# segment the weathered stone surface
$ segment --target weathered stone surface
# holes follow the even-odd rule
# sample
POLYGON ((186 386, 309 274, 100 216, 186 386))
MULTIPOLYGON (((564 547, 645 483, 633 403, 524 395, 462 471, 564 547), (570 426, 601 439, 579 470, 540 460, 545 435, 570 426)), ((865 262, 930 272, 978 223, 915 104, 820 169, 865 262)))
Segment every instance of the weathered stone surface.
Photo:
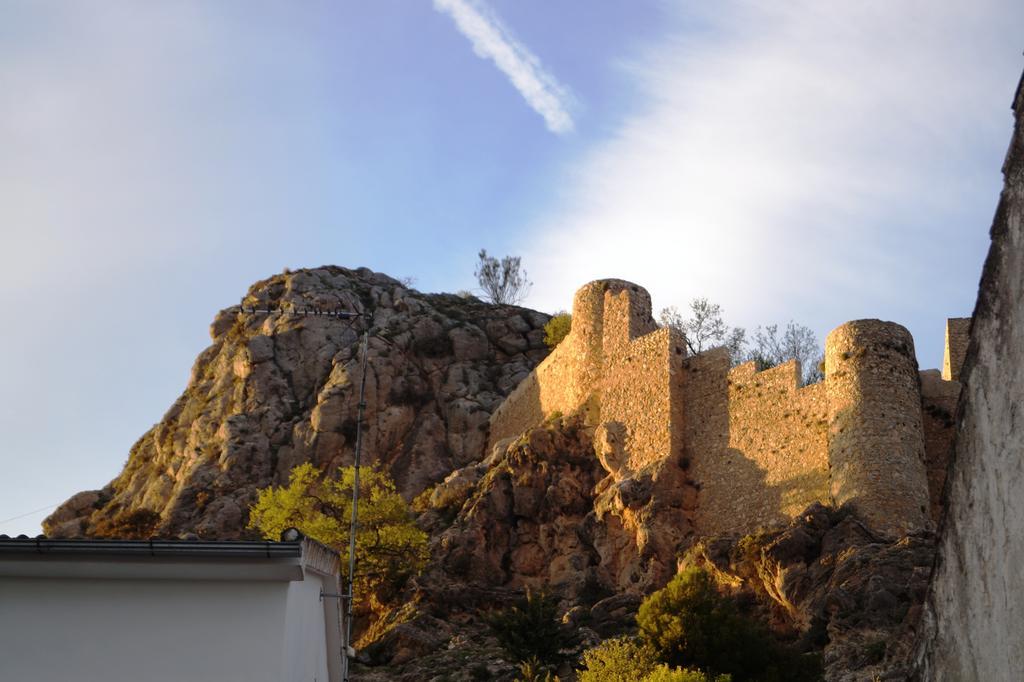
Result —
MULTIPOLYGON (((918 652, 916 680, 1019 680, 1024 666, 1024 468, 1024 429, 1020 423, 1024 390, 1024 205, 1024 79, 1015 97, 1016 127, 1003 170, 1005 183, 991 232, 992 241, 983 272, 965 360, 960 375, 962 385, 954 455, 947 483, 947 500, 933 582, 923 617, 924 632, 918 652)), ((955 353, 949 374, 956 376, 955 353)))
POLYGON ((460 507, 450 526, 437 535, 431 549, 436 571, 449 579, 509 589, 543 588, 575 605, 596 595, 626 591, 636 595, 663 585, 675 568, 675 556, 688 526, 682 510, 671 498, 670 473, 656 467, 616 481, 601 467, 594 451, 591 431, 579 415, 549 421, 513 441, 505 441, 485 463, 455 472, 434 490, 431 500, 433 507, 460 507))
POLYGON ((760 615, 768 620, 777 634, 794 640, 802 650, 822 651, 826 679, 830 682, 859 682, 870 679, 906 679, 918 613, 926 592, 929 569, 934 552, 934 537, 927 531, 893 540, 876 534, 847 510, 837 511, 814 504, 783 530, 743 537, 727 536, 703 540, 684 560, 683 565, 695 564, 710 569, 723 585, 732 585, 736 592, 753 594, 760 615))
MULTIPOLYGON (((321 315, 243 313, 237 306, 219 312, 210 328, 213 344, 197 357, 187 389, 162 419, 133 446, 125 470, 102 492, 79 493, 43 522, 47 534, 88 535, 93 521, 144 508, 161 514, 159 533, 173 535, 192 531, 205 538, 233 538, 243 536, 249 508, 259 488, 285 482, 290 468, 306 460, 328 471, 352 462, 360 375, 359 338, 362 323, 321 315)), ((509 306, 497 306, 449 295, 426 295, 406 288, 397 281, 369 270, 324 267, 277 275, 253 285, 241 303, 247 308, 287 310, 341 309, 361 313, 373 334, 369 345, 364 463, 380 462, 389 467, 402 494, 409 500, 453 471, 485 457, 488 418, 510 389, 547 351, 533 333, 542 328, 547 316, 509 306)))

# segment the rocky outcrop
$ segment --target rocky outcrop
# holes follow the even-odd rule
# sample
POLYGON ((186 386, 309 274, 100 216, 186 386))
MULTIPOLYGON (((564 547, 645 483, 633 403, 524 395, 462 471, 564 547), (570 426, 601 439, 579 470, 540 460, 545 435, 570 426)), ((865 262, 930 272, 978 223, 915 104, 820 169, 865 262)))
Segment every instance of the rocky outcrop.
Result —
POLYGON ((753 598, 748 600, 779 636, 793 641, 803 651, 821 651, 828 682, 853 682, 906 679, 915 632, 927 588, 930 567, 934 554, 934 536, 926 530, 894 540, 876 534, 848 510, 839 511, 814 504, 785 529, 745 536, 728 536, 706 539, 694 547, 682 563, 700 565, 710 570, 721 584, 753 598))
POLYGON ((44 521, 45 532, 54 536, 141 536, 194 534, 202 538, 244 537, 248 511, 260 488, 284 482, 293 466, 307 461, 328 472, 352 462, 361 367, 360 332, 369 329, 364 462, 385 465, 430 537, 430 564, 406 585, 400 605, 384 605, 355 629, 365 666, 359 679, 430 679, 434 677, 512 679, 516 667, 499 651, 484 614, 532 588, 557 597, 565 626, 575 632, 578 650, 631 629, 642 598, 671 579, 682 555, 711 568, 723 583, 746 595, 779 633, 823 653, 829 680, 848 681, 902 675, 931 560, 932 537, 925 531, 895 540, 877 535, 851 513, 813 506, 788 526, 750 536, 698 537, 694 524, 696 492, 687 457, 630 458, 628 429, 616 420, 588 420, 587 404, 570 414, 549 413, 540 424, 488 446, 490 415, 548 353, 543 341, 546 315, 516 307, 489 305, 472 298, 419 293, 386 276, 368 271, 328 267, 278 275, 254 285, 240 304, 220 312, 209 329, 213 342, 196 360, 188 386, 166 415, 133 446, 123 473, 103 489, 76 494, 44 521), (354 321, 321 312, 338 309, 360 313, 354 321))
POLYGON ((644 593, 663 585, 675 570, 674 559, 689 525, 678 500, 669 492, 683 477, 678 465, 665 462, 627 477, 606 470, 595 452, 594 430, 585 426, 581 416, 556 417, 516 438, 499 442, 485 461, 453 473, 431 492, 431 515, 422 519, 436 536, 431 553, 437 569, 449 580, 513 589, 542 588, 573 604, 620 592, 644 593), (449 527, 440 527, 454 514, 449 527))
POLYGON ((386 464, 406 499, 484 456, 489 415, 548 352, 543 340, 547 315, 516 307, 485 304, 472 297, 421 294, 388 277, 366 269, 322 268, 278 274, 251 287, 241 306, 276 311, 270 314, 247 312, 237 305, 221 311, 210 326, 212 344, 197 357, 186 389, 163 418, 132 447, 125 470, 104 489, 76 494, 43 522, 46 534, 54 536, 90 535, 100 518, 108 528, 142 508, 160 515, 156 532, 166 535, 193 533, 205 538, 235 538, 244 533, 248 510, 259 488, 285 481, 290 468, 307 460, 328 471, 352 462, 360 372, 358 341, 365 324, 370 327, 364 461, 386 464), (361 313, 354 321, 314 313, 318 310, 340 310, 361 313))

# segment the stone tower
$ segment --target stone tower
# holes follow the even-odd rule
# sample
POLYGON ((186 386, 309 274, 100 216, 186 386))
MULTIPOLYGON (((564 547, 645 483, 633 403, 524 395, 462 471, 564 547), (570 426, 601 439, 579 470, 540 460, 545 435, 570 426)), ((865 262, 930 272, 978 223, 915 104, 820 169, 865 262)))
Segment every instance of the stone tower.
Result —
POLYGON ((850 505, 869 527, 881 533, 895 535, 925 528, 929 522, 929 502, 921 408, 921 394, 913 339, 905 328, 895 323, 876 320, 857 320, 839 326, 828 335, 825 347, 825 371, 829 418, 828 454, 831 473, 831 495, 836 506, 850 505))

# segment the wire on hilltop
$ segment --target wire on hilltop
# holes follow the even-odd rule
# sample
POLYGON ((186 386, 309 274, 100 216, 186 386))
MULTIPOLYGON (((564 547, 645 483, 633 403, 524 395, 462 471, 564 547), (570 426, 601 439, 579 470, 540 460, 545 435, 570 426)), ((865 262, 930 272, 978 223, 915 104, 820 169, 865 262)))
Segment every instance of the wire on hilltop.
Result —
POLYGON ((0 525, 45 511, 54 508, 61 503, 55 503, 40 508, 38 509, 23 513, 6 519, 0 520, 0 525))

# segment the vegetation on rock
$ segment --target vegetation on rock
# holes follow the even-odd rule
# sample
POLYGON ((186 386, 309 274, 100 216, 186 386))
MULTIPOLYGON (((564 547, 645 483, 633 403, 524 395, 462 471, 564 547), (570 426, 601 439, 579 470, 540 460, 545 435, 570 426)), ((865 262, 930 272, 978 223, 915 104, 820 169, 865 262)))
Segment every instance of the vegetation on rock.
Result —
POLYGON ((122 511, 111 517, 102 517, 92 526, 92 536, 99 538, 124 539, 147 539, 155 535, 161 520, 160 514, 151 510, 143 508, 130 511, 122 511))
POLYGON ((563 657, 561 650, 571 644, 572 638, 558 619, 558 605, 556 600, 543 593, 529 591, 509 607, 489 614, 487 621, 501 645, 514 660, 526 663, 536 660, 540 665, 557 664, 563 657))
POLYGON ((488 256, 485 249, 481 249, 478 255, 479 260, 474 274, 487 299, 493 303, 500 304, 516 305, 524 299, 532 286, 532 282, 528 280, 526 271, 521 268, 521 258, 517 256, 505 256, 501 260, 488 256))
POLYGON ((606 640, 599 645, 585 652, 583 656, 584 669, 578 672, 577 682, 730 682, 731 678, 727 675, 710 676, 700 671, 677 668, 671 668, 667 665, 659 662, 654 650, 649 646, 641 644, 634 638, 623 637, 606 640))
POLYGON ((571 328, 571 314, 562 311, 555 314, 544 327, 546 345, 553 350, 569 333, 571 328))
POLYGON ((816 660, 800 656, 778 643, 759 621, 741 614, 734 599, 719 592, 712 576, 703 569, 692 567, 675 576, 666 587, 650 595, 641 606, 637 618, 641 641, 651 647, 658 659, 672 665, 693 667, 714 675, 728 673, 737 682, 752 680, 770 682, 815 680, 821 677, 816 660))
MULTIPOLYGON (((407 578, 419 572, 428 560, 427 535, 414 524, 408 507, 388 475, 376 467, 363 467, 360 471, 360 494, 356 540, 356 579, 361 591, 369 589, 386 595, 401 587, 407 578)), ((257 529, 268 539, 278 539, 283 530, 292 527, 338 551, 342 557, 342 573, 347 579, 350 524, 355 471, 353 466, 340 469, 338 478, 326 477, 308 462, 291 469, 288 486, 263 488, 250 511, 249 527, 257 529)))
POLYGON ((711 574, 700 568, 690 567, 674 577, 666 587, 653 593, 641 604, 637 617, 638 637, 609 639, 584 653, 579 682, 613 681, 618 682, 719 682, 734 681, 781 682, 810 682, 821 678, 820 665, 816 657, 799 655, 775 640, 764 625, 756 618, 742 613, 735 599, 720 593, 711 574))

